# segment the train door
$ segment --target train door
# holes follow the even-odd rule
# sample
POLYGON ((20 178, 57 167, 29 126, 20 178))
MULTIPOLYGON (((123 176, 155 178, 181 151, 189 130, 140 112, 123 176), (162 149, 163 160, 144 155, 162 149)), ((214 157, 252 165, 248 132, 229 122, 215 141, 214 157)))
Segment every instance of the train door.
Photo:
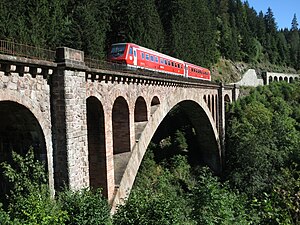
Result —
POLYGON ((133 65, 136 66, 137 66, 137 50, 134 46, 133 49, 133 57, 134 61, 133 59, 133 65))
POLYGON ((184 65, 184 76, 187 77, 189 76, 188 71, 188 66, 185 62, 184 65))

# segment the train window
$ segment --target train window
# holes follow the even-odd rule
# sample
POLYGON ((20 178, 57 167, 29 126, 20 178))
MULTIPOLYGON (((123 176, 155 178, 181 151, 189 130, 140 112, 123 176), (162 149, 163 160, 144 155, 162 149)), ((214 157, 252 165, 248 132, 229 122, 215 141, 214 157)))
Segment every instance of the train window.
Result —
POLYGON ((150 55, 146 54, 146 60, 149 60, 149 56, 150 55))
POLYGON ((171 64, 174 68, 174 62, 171 62, 171 64))
POLYGON ((142 51, 141 56, 143 60, 144 58, 144 53, 142 51))
POLYGON ((136 50, 134 50, 134 57, 138 56, 137 55, 136 50))
POLYGON ((116 57, 123 55, 125 50, 126 45, 124 44, 116 44, 112 46, 111 53, 110 51, 111 56, 116 57))
POLYGON ((160 58, 160 63, 163 64, 164 64, 164 59, 160 58))
POLYGON ((156 56, 155 60, 158 64, 159 59, 158 61, 158 56, 157 58, 156 56))
POLYGON ((153 62, 154 61, 154 57, 152 56, 150 56, 150 60, 153 62))
POLYGON ((133 53, 133 49, 134 48, 130 47, 129 52, 130 55, 134 54, 133 53))
POLYGON ((170 61, 168 61, 168 65, 170 66, 170 61))
POLYGON ((167 60, 165 60, 165 65, 167 65, 167 60))

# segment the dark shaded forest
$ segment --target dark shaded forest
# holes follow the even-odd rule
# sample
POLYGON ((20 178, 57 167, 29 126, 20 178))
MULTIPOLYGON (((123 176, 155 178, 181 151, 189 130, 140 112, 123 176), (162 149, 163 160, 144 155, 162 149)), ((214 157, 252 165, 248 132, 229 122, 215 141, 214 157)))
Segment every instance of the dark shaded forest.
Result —
POLYGON ((85 1, 73 0, 1 0, 0 5, 0 39, 7 39, 20 43, 53 49, 59 46, 65 46, 81 50, 90 57, 101 59, 105 59, 107 50, 112 43, 119 42, 132 42, 208 68, 222 57, 233 61, 256 62, 269 62, 273 64, 291 67, 300 70, 300 43, 298 23, 295 14, 290 28, 278 29, 273 13, 270 8, 265 12, 257 12, 246 2, 239 0, 89 0, 85 1))

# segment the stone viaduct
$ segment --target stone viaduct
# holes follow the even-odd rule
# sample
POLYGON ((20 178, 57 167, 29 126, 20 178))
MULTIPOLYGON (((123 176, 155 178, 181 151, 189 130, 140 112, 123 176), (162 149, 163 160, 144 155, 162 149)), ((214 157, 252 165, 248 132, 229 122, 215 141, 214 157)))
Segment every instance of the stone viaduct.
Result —
POLYGON ((263 76, 265 85, 269 85, 272 82, 287 81, 285 82, 291 83, 297 80, 299 80, 299 74, 292 74, 276 73, 266 72, 261 75, 263 76))
POLYGON ((3 54, 0 57, 0 161, 7 160, 12 149, 23 154, 29 147, 33 146, 37 157, 46 162, 49 178, 49 184, 52 191, 59 190, 64 184, 75 190, 86 187, 103 188, 103 193, 114 207, 129 193, 148 145, 158 127, 168 113, 175 107, 182 107, 195 129, 199 147, 199 154, 204 162, 217 172, 222 169, 225 122, 224 108, 226 103, 237 99, 239 91, 234 85, 229 86, 207 82, 206 83, 184 79, 175 79, 164 75, 154 74, 146 75, 136 71, 128 72, 93 68, 85 62, 83 52, 67 48, 58 48, 56 54, 56 61, 40 60, 3 54))

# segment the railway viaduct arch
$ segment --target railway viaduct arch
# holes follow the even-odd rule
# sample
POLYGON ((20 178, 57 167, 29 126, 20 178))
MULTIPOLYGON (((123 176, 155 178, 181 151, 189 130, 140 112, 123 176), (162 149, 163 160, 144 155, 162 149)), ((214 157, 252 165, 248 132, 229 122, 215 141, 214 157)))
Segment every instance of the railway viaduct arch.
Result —
POLYGON ((18 135, 24 139, 27 144, 35 145, 41 159, 46 161, 49 174, 49 182, 51 190, 59 190, 62 185, 66 184, 74 190, 89 186, 101 188, 114 208, 126 195, 130 190, 147 147, 159 125, 168 113, 175 107, 181 107, 188 116, 195 128, 203 160, 216 171, 220 171, 222 167, 225 121, 224 108, 226 102, 236 100, 239 90, 234 86, 228 86, 177 79, 157 74, 146 75, 135 72, 130 73, 121 71, 91 68, 85 64, 83 52, 67 48, 59 48, 56 53, 56 61, 44 60, 37 60, 7 55, 0 55, 0 118, 1 122, 0 131, 0 160, 4 160, 7 153, 9 144, 18 140, 12 135, 18 135), (5 134, 10 130, 17 130, 10 136, 5 134))

